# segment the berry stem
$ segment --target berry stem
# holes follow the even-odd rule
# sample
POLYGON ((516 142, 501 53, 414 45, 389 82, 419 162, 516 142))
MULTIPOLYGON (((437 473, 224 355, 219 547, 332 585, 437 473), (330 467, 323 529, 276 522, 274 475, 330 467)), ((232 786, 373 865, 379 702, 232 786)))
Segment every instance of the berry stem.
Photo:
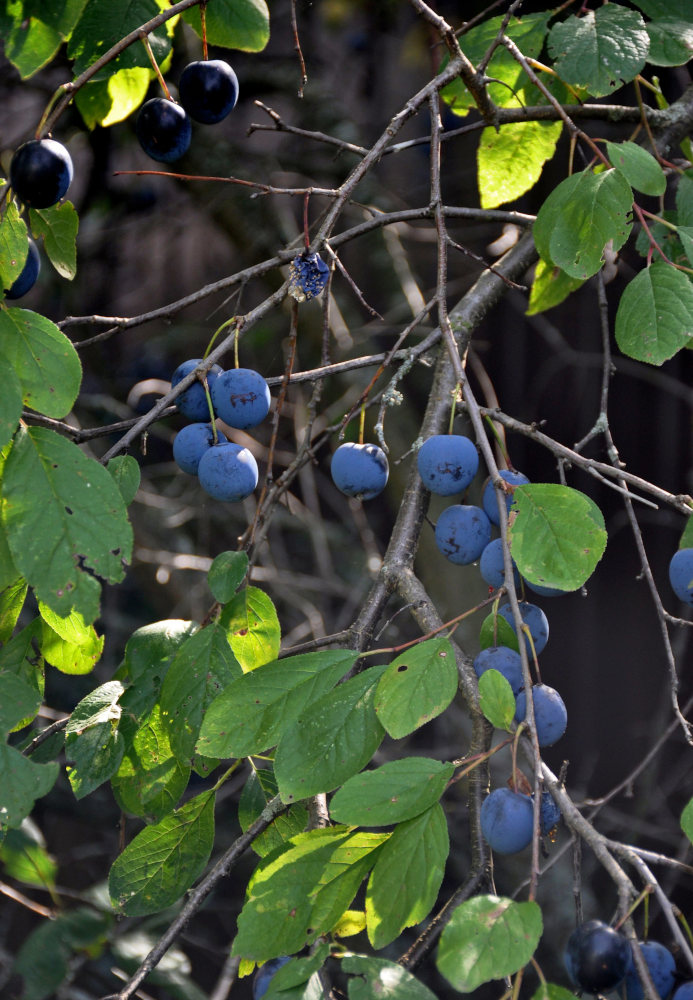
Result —
POLYGON ((204 390, 210 416, 210 420, 212 431, 214 445, 218 444, 218 435, 215 420, 216 419, 210 393, 207 375, 205 374, 201 379, 204 390))
POLYGON ((303 214, 304 244, 306 252, 310 247, 308 211, 310 196, 309 191, 304 194, 303 214))
POLYGON ((452 393, 452 402, 448 428, 448 434, 453 434, 453 429, 454 420, 456 413, 456 403, 458 399, 461 386, 461 382, 457 382, 452 393))
POLYGON ((140 38, 146 50, 155 73, 159 81, 161 87, 167 100, 172 101, 172 97, 159 67, 150 44, 148 34, 142 30, 140 38))
POLYGON ((365 401, 361 408, 360 414, 359 425, 359 444, 364 444, 364 434, 365 422, 366 406, 365 401))
POLYGON ((203 360, 207 358, 213 347, 215 342, 220 334, 231 325, 236 324, 235 338, 237 343, 238 334, 243 324, 243 318, 241 318, 234 316, 222 324, 213 334, 208 344, 203 356, 203 360))
POLYGON ((200 4, 200 11, 201 31, 203 50, 203 60, 208 61, 208 48, 207 35, 206 14, 207 0, 203 0, 200 4))

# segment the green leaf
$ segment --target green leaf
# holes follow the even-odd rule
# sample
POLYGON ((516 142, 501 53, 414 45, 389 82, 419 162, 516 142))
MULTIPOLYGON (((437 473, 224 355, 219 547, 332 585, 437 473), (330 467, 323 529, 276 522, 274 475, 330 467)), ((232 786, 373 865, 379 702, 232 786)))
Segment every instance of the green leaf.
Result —
POLYGON ((158 674, 161 681, 171 658, 184 641, 198 630, 198 626, 193 622, 179 619, 172 619, 156 622, 139 628, 131 636, 126 645, 123 665, 130 678, 135 681, 143 678, 152 672, 158 674))
POLYGON ((30 721, 36 714, 41 703, 41 694, 30 684, 19 676, 12 672, 2 670, 0 674, 0 734, 5 734, 11 731, 21 722, 30 721))
POLYGON ((536 264, 532 286, 530 291, 529 306, 527 310, 527 315, 533 315, 547 310, 561 303, 575 290, 583 284, 582 279, 572 277, 558 267, 541 259, 536 264))
POLYGON ((231 649, 224 629, 216 624, 210 624, 186 640, 178 649, 169 667, 161 689, 160 703, 163 721, 167 728, 172 749, 176 757, 184 763, 191 763, 204 714, 213 699, 236 679, 243 676, 242 670, 231 649))
POLYGON ((620 299, 615 322, 615 337, 620 350, 629 357, 657 366, 672 357, 682 348, 690 345, 693 340, 693 286, 686 275, 661 261, 655 261, 651 266, 642 271, 627 285, 620 299))
POLYGON ((248 569, 248 556, 244 551, 237 552, 227 551, 219 554, 213 561, 208 573, 208 584, 215 599, 221 603, 225 603, 231 600, 244 579, 248 569))
POLYGON ((691 842, 693 844, 693 799, 691 799, 685 807, 682 813, 680 822, 682 830, 691 842))
POLYGON ((211 791, 197 796, 155 825, 147 827, 136 836, 116 860, 110 870, 108 884, 112 903, 128 916, 140 916, 157 912, 175 903, 203 872, 211 853, 214 840, 214 796, 211 791))
POLYGON ((140 484, 141 474, 138 462, 131 455, 116 456, 107 463, 106 468, 116 483, 126 506, 130 505, 134 499, 140 484))
POLYGON ((541 207, 534 226, 534 234, 538 252, 545 261, 557 265, 573 278, 586 279, 600 270, 605 246, 611 241, 615 252, 624 244, 630 233, 631 222, 628 217, 632 208, 633 196, 629 184, 620 172, 613 169, 596 174, 586 170, 568 177, 553 190, 541 207))
MULTIPOLYGON (((35 652, 35 645, 41 631, 41 619, 35 619, 14 637, 8 640, 0 650, 0 670, 13 674, 34 690, 39 703, 43 696, 45 683, 43 661, 42 657, 35 652)), ((14 731, 22 728, 34 718, 36 712, 32 711, 13 726, 14 731)))
MULTIPOLYGON (((677 231, 678 236, 684 249, 689 265, 693 266, 693 227, 679 225, 677 231)), ((660 247, 663 245, 659 242, 660 247)))
MULTIPOLYGON (((313 953, 307 956, 299 958, 292 958, 285 964, 280 967, 271 978, 263 995, 268 999, 281 997, 285 1000, 296 1000, 300 997, 310 1000, 300 991, 293 987, 302 986, 322 967, 330 952, 330 944, 324 943, 316 947, 313 953)), ((325 993, 318 982, 318 997, 323 998, 325 993)))
POLYGON ((387 842, 381 849, 369 879, 366 896, 366 908, 368 935, 373 947, 379 950, 396 939, 404 928, 420 923, 428 914, 434 905, 443 879, 445 864, 449 851, 449 839, 445 814, 440 804, 436 803, 416 817, 398 825, 387 842))
POLYGON ((4 841, 0 846, 0 858, 7 875, 25 884, 45 888, 54 886, 58 868, 55 859, 47 852, 45 842, 38 828, 30 821, 25 821, 20 828, 8 831, 4 841))
POLYGON ((440 938, 436 963, 439 970, 457 991, 465 993, 471 992, 484 983, 511 975, 526 965, 534 953, 543 929, 541 910, 534 901, 517 903, 509 899, 490 895, 482 895, 468 900, 455 909, 440 938))
POLYGON ((48 607, 39 600, 39 610, 44 623, 41 639, 41 651, 46 661, 64 673, 77 675, 91 672, 101 656, 104 645, 104 637, 97 634, 93 625, 85 623, 82 615, 74 611, 65 617, 58 616, 48 607))
POLYGON ((295 953, 331 929, 348 906, 375 860, 377 850, 387 838, 385 834, 350 832, 341 826, 327 829, 318 829, 296 835, 283 847, 260 862, 248 885, 246 901, 238 918, 237 933, 232 948, 232 954, 260 962, 277 956, 295 953))
MULTIPOLYGON (((0 396, 0 449, 9 443, 12 439, 17 428, 23 410, 22 386, 14 369, 6 363, 3 367, 3 387, 0 396)), ((0 359, 2 355, 0 350, 0 359)))
POLYGON ((8 366, 13 368, 21 384, 24 404, 32 409, 51 417, 62 418, 70 411, 77 397, 81 382, 81 363, 75 349, 69 340, 50 320, 29 310, 14 307, 0 310, 0 356, 8 366))
POLYGON ((13 559, 17 568, 35 590, 38 597, 59 615, 68 615, 74 608, 89 623, 98 615, 100 588, 96 576, 114 583, 121 580, 132 550, 132 533, 120 493, 106 470, 96 461, 87 457, 76 445, 49 429, 34 427, 18 431, 5 467, 2 483, 2 517, 13 559))
POLYGON ((395 659, 387 668, 377 688, 375 706, 378 719, 390 736, 396 739, 406 736, 443 712, 455 697, 459 681, 454 651, 448 638, 437 637, 417 644, 395 659))
POLYGON ((505 677, 498 671, 494 669, 487 669, 479 679, 480 708, 486 719, 496 728, 504 730, 510 730, 514 717, 516 705, 511 686, 505 677))
MULTIPOLYGON (((238 816, 241 829, 245 832, 248 828, 260 815, 268 803, 277 793, 277 784, 271 771, 260 769, 251 771, 240 798, 238 816)), ((305 830, 308 820, 308 811, 300 804, 294 804, 287 812, 279 814, 265 831, 253 840, 252 849, 262 858, 282 846, 292 837, 305 830)))
POLYGON ((609 159, 613 167, 621 172, 632 188, 648 195, 658 196, 664 193, 666 189, 666 177, 662 168, 655 158, 643 148, 632 142, 626 141, 618 143, 607 142, 606 146, 609 159))
POLYGON ((649 22, 646 26, 650 41, 648 63, 659 66, 683 66, 693 57, 693 25, 689 19, 688 21, 672 16, 649 22))
POLYGON ((268 663, 233 682, 211 703, 203 721, 197 746, 198 752, 219 757, 241 757, 263 752, 276 745, 283 731, 295 721, 312 703, 326 695, 353 665, 357 657, 353 651, 336 649, 297 655, 268 663))
POLYGON ((550 983, 540 983, 532 997, 532 1000, 573 1000, 575 994, 563 987, 550 983))
POLYGON ((354 955, 347 955, 342 959, 341 966, 343 971, 353 977, 348 980, 348 990, 349 1000, 425 1000, 435 1000, 435 994, 398 963, 368 956, 354 955))
POLYGON ((79 223, 79 217, 71 202, 65 201, 59 204, 43 209, 30 208, 29 212, 31 232, 36 238, 43 236, 45 250, 55 270, 64 278, 72 281, 76 273, 76 239, 79 223))
POLYGON ((666 18, 670 16, 674 17, 678 17, 690 23, 691 19, 691 11, 689 0, 634 0, 635 5, 647 16, 654 19, 666 18))
POLYGON ((68 38, 82 14, 88 0, 62 0, 57 5, 48 4, 43 0, 24 0, 23 6, 24 10, 24 18, 29 16, 37 18, 60 34, 63 39, 68 38))
POLYGON ((32 811, 35 800, 47 794, 53 786, 58 776, 59 766, 57 762, 38 764, 25 757, 16 749, 7 745, 0 745, 0 826, 16 827, 32 811))
POLYGON ((31 17, 25 20, 20 17, 14 24, 9 32, 3 39, 5 56, 17 69, 23 79, 27 79, 48 63, 55 56, 63 41, 60 33, 41 20, 31 17))
POLYGON ((368 763, 383 739, 384 731, 376 716, 374 705, 377 684, 386 666, 371 667, 309 705, 305 710, 282 734, 275 755, 275 772, 282 800, 287 803, 336 788, 368 763))
POLYGON ((235 655, 245 672, 249 672, 264 664, 276 659, 279 653, 281 632, 275 608, 270 598, 262 591, 254 587, 247 587, 235 595, 230 602, 226 604, 219 619, 219 623, 227 630, 231 646, 235 655))
POLYGON ((693 177, 689 173, 685 173, 679 177, 676 192, 676 207, 679 225, 687 227, 693 227, 693 177))
POLYGON ((689 515, 686 522, 686 525, 679 541, 679 548, 686 548, 693 547, 693 515, 689 515))
POLYGON ((514 493, 513 511, 517 512, 510 528, 511 552, 521 575, 533 584, 571 591, 580 588, 593 572, 606 547, 607 537, 603 517, 594 503, 580 491, 560 484, 539 484, 518 486, 514 493))
POLYGON ((26 225, 13 201, 8 201, 5 212, 0 219, 0 291, 9 289, 21 273, 28 257, 28 235, 26 225))
POLYGON ((336 822, 352 826, 380 826, 412 819, 437 803, 454 771, 454 765, 423 757, 409 757, 389 762, 374 770, 366 771, 352 777, 335 793, 330 804, 330 815, 336 822))
POLYGON ((483 129, 477 153, 478 181, 482 208, 489 209, 513 201, 531 189, 540 178, 545 162, 552 157, 562 130, 562 122, 523 122, 501 126, 500 130, 490 127, 483 129))
POLYGON ((480 648, 483 649, 498 645, 506 646, 519 652, 519 645, 517 636, 512 628, 509 624, 503 617, 492 612, 485 618, 480 631, 480 648))
MULTIPOLYGON (((89 0, 82 16, 74 30, 68 46, 68 57, 76 61, 73 71, 76 77, 126 35, 151 19, 169 6, 167 0, 124 0, 114 5, 112 0, 89 0)), ((103 79, 124 68, 141 67, 152 68, 144 44, 131 45, 101 72, 99 78, 103 79)), ((175 18, 148 35, 149 41, 156 60, 160 65, 172 49, 170 35, 177 19, 175 18)))
MULTIPOLYGON (((170 813, 180 798, 187 785, 190 773, 190 766, 185 766, 177 760, 171 748, 168 728, 162 720, 160 706, 155 703, 146 719, 140 725, 129 746, 126 739, 126 751, 118 770, 112 780, 112 787, 117 800, 123 809, 136 815, 143 816, 149 821, 158 819, 170 813)), ((127 710, 126 694, 121 702, 123 712, 127 710)))
POLYGON ((106 79, 87 83, 75 96, 75 102, 87 126, 90 130, 98 126, 107 127, 125 120, 138 109, 146 97, 152 75, 151 70, 144 67, 129 68, 121 69, 106 79))
POLYGON ((571 15, 565 21, 556 23, 549 33, 548 45, 556 73, 566 82, 587 89, 592 96, 599 97, 611 94, 623 84, 630 82, 644 68, 649 48, 649 38, 641 15, 616 4, 610 4, 579 17, 571 15))
POLYGON ((25 580, 21 577, 4 587, 0 592, 0 643, 5 644, 11 637, 24 604, 28 588, 25 580))
MULTIPOLYGON (((269 11, 265 0, 215 0, 214 4, 209 7, 206 14, 207 39, 210 44, 239 50, 255 52, 263 51, 269 39, 269 11)), ((183 19, 192 26, 199 36, 202 37, 199 9, 195 7, 183 13, 183 19)))
POLYGON ((110 681, 96 689, 79 702, 73 711, 67 726, 65 747, 66 759, 75 765, 68 770, 68 776, 76 799, 82 798, 113 776, 118 769, 123 757, 125 746, 122 734, 118 732, 117 725, 122 711, 118 701, 124 691, 119 681, 110 681))

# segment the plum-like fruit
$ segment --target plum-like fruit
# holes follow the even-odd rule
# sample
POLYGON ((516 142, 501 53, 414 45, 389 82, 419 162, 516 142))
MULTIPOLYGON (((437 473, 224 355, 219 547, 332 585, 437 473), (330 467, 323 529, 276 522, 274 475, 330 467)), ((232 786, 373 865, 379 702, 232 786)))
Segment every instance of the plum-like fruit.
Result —
POLYGON ((179 80, 179 101, 189 116, 196 121, 205 124, 214 124, 219 122, 229 114, 237 102, 239 91, 239 86, 236 74, 230 65, 221 59, 192 62, 185 67, 179 80))
MULTIPOLYGON (((563 736, 567 727, 567 711, 564 703, 559 693, 553 688, 545 684, 535 684, 532 689, 535 724, 539 746, 551 746, 563 736)), ((526 691, 522 689, 517 696, 515 718, 518 723, 526 718, 526 691)))
MULTIPOLYGON (((479 567, 482 578, 496 590, 505 584, 505 568, 503 543, 501 538, 495 538, 486 546, 481 554, 479 567)), ((520 586, 520 575, 512 559, 513 575, 516 588, 520 586)))
MULTIPOLYGON (((537 656, 544 649, 548 641, 549 633, 549 624, 545 614, 539 607, 523 600, 519 605, 520 614, 524 624, 528 627, 537 656)), ((507 603, 500 607, 498 612, 516 632, 511 605, 507 603)), ((525 641, 528 652, 531 656, 531 647, 525 634, 525 641)))
POLYGON ((371 443, 360 444, 348 441, 337 448, 332 458, 330 471, 333 481, 339 490, 346 495, 362 500, 369 500, 381 493, 387 483, 389 471, 387 457, 380 447, 371 443))
POLYGON ((291 956, 283 956, 269 960, 258 968, 254 976, 252 990, 253 1000, 261 1000, 268 988, 270 981, 279 969, 289 961, 291 956))
POLYGON ((255 458, 249 450, 234 443, 221 442, 205 451, 200 460, 197 470, 201 487, 213 498, 228 502, 237 502, 249 496, 257 486, 259 473, 255 458))
POLYGON ((22 201, 34 208, 45 208, 56 204, 67 192, 74 175, 73 165, 70 155, 64 145, 52 139, 35 139, 22 144, 14 153, 10 166, 10 183, 13 190, 22 201))
POLYGON ((142 105, 135 122, 135 131, 140 144, 145 153, 156 161, 167 163, 173 162, 183 156, 190 146, 192 131, 191 121, 183 107, 171 100, 157 97, 149 100, 142 105))
POLYGON ((564 962, 569 975, 575 985, 585 991, 593 994, 609 992, 619 986, 631 966, 632 956, 630 943, 624 936, 599 920, 590 920, 577 926, 569 937, 564 954, 564 962))
POLYGON ((672 1000, 693 1000, 693 981, 687 981, 682 983, 677 987, 672 996, 672 1000))
MULTIPOLYGON (((178 409, 187 419, 198 422, 209 421, 210 415, 209 406, 203 384, 198 380, 192 382, 190 386, 176 398, 175 403, 178 409)), ((177 367, 171 378, 171 387, 173 388, 203 362, 201 358, 187 360, 177 367)), ((222 368, 216 363, 209 370, 207 374, 207 383, 211 393, 215 381, 222 372, 222 368)))
POLYGON ((492 646, 484 649, 474 658, 473 666, 478 678, 488 669, 494 669, 500 672, 508 681, 516 697, 524 685, 521 657, 515 650, 505 646, 492 646))
POLYGON ((269 386, 263 377, 255 370, 243 368, 235 368, 227 370, 217 378, 210 390, 215 412, 228 426, 238 429, 247 429, 257 426, 268 414, 271 402, 269 386))
POLYGON ((329 275, 329 268, 318 253, 309 254, 305 252, 292 260, 289 272, 289 293, 296 301, 301 302, 318 296, 327 283, 329 275))
POLYGON ((530 798, 526 795, 515 792, 508 788, 500 788, 491 792, 483 802, 480 814, 480 822, 482 834, 491 848, 498 853, 507 854, 519 852, 529 845, 532 839, 533 827, 533 806, 530 798))
MULTIPOLYGON (((215 445, 213 429, 211 423, 190 423, 182 428, 174 438, 173 447, 173 455, 174 459, 182 471, 190 475, 197 475, 200 461, 208 449, 215 445)), ((228 440, 221 432, 217 431, 217 442, 224 443, 228 440)))
MULTIPOLYGON (((490 478, 485 484, 482 495, 482 506, 487 515, 492 523, 496 525, 500 525, 499 511, 495 488, 492 480, 490 478)), ((499 470, 499 476, 511 487, 528 484, 529 480, 524 474, 509 470, 499 470)), ((509 513, 512 502, 512 490, 506 497, 506 508, 509 513)))
POLYGON ((525 578, 523 578, 525 586, 531 591, 539 596, 553 597, 564 596, 571 591, 568 591, 557 588, 531 583, 525 578))
POLYGON ((420 448, 417 455, 417 465, 420 477, 428 490, 436 495, 449 496, 463 492, 471 482, 478 469, 479 459, 476 447, 470 439, 462 435, 441 434, 429 437, 420 448))
POLYGON ((482 509, 473 505, 463 505, 457 504, 446 508, 438 518, 435 529, 435 539, 438 549, 452 562, 459 565, 467 565, 476 561, 490 541, 491 531, 490 521, 482 509))
POLYGON ((17 299, 25 295, 34 285, 38 277, 41 264, 39 251, 33 240, 29 239, 28 254, 26 261, 22 270, 5 294, 8 299, 17 299))
POLYGON ((677 597, 689 605, 693 605, 693 548, 680 548, 673 556, 669 565, 669 577, 672 588, 677 597))
MULTIPOLYGON (((668 996, 673 987, 675 979, 675 961, 671 952, 661 943, 654 941, 638 942, 640 947, 655 988, 662 1000, 668 996)), ((626 974, 624 983, 626 1000, 643 1000, 644 992, 634 959, 626 974)))
POLYGON ((549 834, 557 825, 561 817, 560 809, 548 791, 542 791, 540 802, 540 830, 543 835, 549 834))

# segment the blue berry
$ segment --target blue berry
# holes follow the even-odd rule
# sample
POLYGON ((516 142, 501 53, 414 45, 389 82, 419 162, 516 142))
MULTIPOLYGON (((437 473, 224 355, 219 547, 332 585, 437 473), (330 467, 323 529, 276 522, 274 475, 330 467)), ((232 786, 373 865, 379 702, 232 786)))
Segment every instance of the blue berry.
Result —
POLYGON ((471 505, 452 505, 444 510, 439 517, 435 529, 435 538, 438 549, 454 564, 466 565, 478 560, 491 537, 491 525, 487 516, 481 508, 471 505))
MULTIPOLYGON (((482 496, 482 507, 493 524, 500 525, 498 505, 495 489, 491 478, 485 484, 482 496)), ((499 470, 499 476, 512 487, 529 483, 529 479, 521 473, 508 470, 499 470)), ((512 490, 506 497, 506 508, 509 513, 512 502, 512 490)))
MULTIPOLYGON (((564 703, 559 693, 553 688, 545 684, 537 684, 532 687, 533 704, 537 739, 540 747, 552 745, 562 737, 567 727, 567 711, 564 703)), ((526 718, 526 691, 522 690, 517 696, 515 718, 518 723, 526 718)))
POLYGON ((291 262, 289 276, 289 293, 296 301, 301 302, 315 297, 320 294, 327 282, 329 275, 329 269, 318 253, 309 254, 305 253, 294 258, 291 262))
POLYGON ((561 811, 551 795, 548 791, 542 791, 540 803, 540 830, 543 836, 551 833, 560 821, 561 815, 561 811))
MULTIPOLYGON (((178 409, 187 419, 198 422, 210 421, 210 411, 203 384, 199 380, 193 382, 187 389, 176 398, 175 403, 178 409)), ((185 376, 189 374, 202 363, 202 358, 187 360, 177 367, 171 378, 171 388, 175 387, 185 376)), ((210 394, 215 381, 222 372, 222 368, 215 363, 207 373, 207 378, 210 394)))
POLYGON ((184 109, 173 101, 157 97, 149 100, 142 105, 135 122, 135 132, 142 148, 147 155, 159 162, 169 163, 181 158, 190 146, 192 131, 191 121, 184 109))
MULTIPOLYGON (((537 655, 544 649, 548 641, 549 633, 549 623, 543 611, 536 605, 524 601, 519 603, 520 614, 524 624, 528 626, 537 655)), ((516 632, 511 605, 506 603, 499 608, 499 613, 516 632)), ((528 653, 531 655, 531 649, 528 639, 524 636, 528 653)))
POLYGON ((243 368, 233 368, 226 371, 218 377, 210 390, 215 412, 228 426, 239 429, 248 429, 256 426, 262 422, 269 412, 271 401, 269 386, 263 377, 255 370, 243 368))
POLYGON ((483 802, 480 814, 480 822, 482 834, 491 848, 498 853, 507 854, 519 852, 529 845, 532 839, 533 829, 533 808, 531 800, 528 796, 513 791, 508 788, 500 788, 491 792, 483 802))
POLYGON ((462 435, 442 434, 432 436, 426 440, 418 451, 417 464, 420 477, 428 490, 437 495, 448 496, 463 492, 471 482, 478 470, 479 460, 477 449, 470 439, 462 435))
POLYGON ((180 103, 191 118, 203 124, 215 124, 227 116, 234 107, 238 98, 239 88, 237 76, 229 64, 221 60, 194 61, 185 67, 179 80, 179 95, 180 103))
MULTIPOLYGON (((675 961, 673 955, 664 945, 654 941, 648 941, 639 943, 644 958, 657 993, 664 1000, 672 990, 675 979, 675 961)), ((643 1000, 644 992, 634 960, 625 977, 625 992, 626 1000, 643 1000)))
POLYGON ((534 584, 523 578, 525 586, 531 591, 539 596, 554 597, 563 596, 570 592, 567 591, 542 585, 534 584))
MULTIPOLYGON (((490 541, 481 554, 479 567, 482 578, 493 588, 497 589, 505 584, 505 571, 503 543, 501 537, 490 541)), ((516 588, 520 586, 520 576, 513 560, 512 562, 514 580, 516 588)))
MULTIPOLYGON (((174 459, 182 471, 190 475, 197 475, 199 463, 206 451, 214 445, 214 437, 211 423, 191 423, 182 428, 174 438, 173 447, 173 455, 174 459)), ((217 440, 222 443, 226 442, 227 438, 217 430, 217 440)))
POLYGON ((279 969, 290 960, 290 956, 282 956, 268 961, 259 967, 256 972, 254 977, 252 989, 253 1000, 261 1000, 268 988, 270 981, 279 969))
POLYGON ((67 149, 60 143, 51 139, 29 140, 19 147, 14 154, 10 166, 10 183, 15 194, 24 202, 34 208, 45 208, 56 204, 66 193, 73 178, 73 164, 67 149))
POLYGON ((693 981, 686 981, 676 988, 672 996, 672 1000, 693 1000, 693 981))
POLYGON ((677 597, 689 605, 693 605, 693 548, 683 548, 676 551, 669 564, 669 577, 672 588, 677 597))
POLYGON ((220 443, 204 452, 198 466, 198 474, 201 486, 209 495, 216 499, 231 502, 240 501, 253 492, 258 482, 258 468, 253 455, 248 449, 233 443, 220 443))
POLYGON ((570 935, 564 954, 564 962, 569 975, 575 986, 589 993, 607 993, 615 989, 623 980, 631 965, 632 955, 629 941, 622 935, 599 920, 591 920, 579 925, 570 935))
POLYGON ((504 646, 491 646, 482 650, 474 659, 473 666, 478 678, 488 669, 494 669, 500 672, 509 683, 516 697, 524 685, 521 657, 515 650, 504 646))
POLYGON ((333 481, 339 490, 346 495, 363 500, 369 500, 381 493, 387 483, 389 471, 387 458, 383 450, 375 444, 359 444, 348 441, 337 448, 331 460, 331 474, 333 481))
POLYGON ((26 261, 22 270, 9 289, 5 293, 7 298, 12 300, 20 298, 28 292, 34 285, 40 271, 41 264, 39 252, 33 240, 29 239, 28 248, 28 255, 26 261))

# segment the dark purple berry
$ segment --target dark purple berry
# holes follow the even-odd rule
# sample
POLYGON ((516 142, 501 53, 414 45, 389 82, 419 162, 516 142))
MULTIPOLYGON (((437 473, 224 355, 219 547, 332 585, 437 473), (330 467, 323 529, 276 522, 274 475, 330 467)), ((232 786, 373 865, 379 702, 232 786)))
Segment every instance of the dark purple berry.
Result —
POLYGON ((289 277, 289 293, 296 301, 301 302, 315 297, 320 294, 327 282, 329 275, 329 269, 318 253, 309 254, 305 253, 294 258, 291 263, 289 277))
POLYGON ((631 965, 632 957, 630 943, 625 937, 599 920, 591 920, 577 926, 569 937, 564 954, 564 961, 569 975, 576 987, 593 994, 611 992, 622 982, 631 965))
POLYGON ((209 495, 216 499, 229 502, 238 502, 253 492, 258 482, 258 468, 253 455, 248 449, 233 443, 220 443, 204 452, 197 467, 200 484, 209 495))
POLYGON ((387 483, 389 471, 388 461, 383 450, 375 444, 360 444, 349 442, 339 446, 332 457, 331 466, 331 474, 333 481, 340 491, 346 495, 362 500, 369 500, 381 493, 387 483))
POLYGON ((170 100, 162 98, 152 98, 143 105, 138 113, 135 125, 135 132, 142 148, 148 156, 160 162, 170 163, 182 157, 190 145, 192 130, 190 119, 182 107, 170 100))
POLYGON ((28 248, 28 255, 26 261, 22 270, 9 289, 5 293, 7 298, 12 300, 20 298, 28 292, 34 285, 37 279, 40 269, 41 264, 39 252, 33 240, 29 239, 28 248))
POLYGON ((531 799, 526 795, 515 792, 508 788, 500 788, 491 792, 483 802, 480 814, 481 832, 492 850, 504 854, 516 853, 528 846, 532 839, 533 829, 533 807, 531 799))
MULTIPOLYGON (((209 405, 203 383, 197 380, 192 382, 190 386, 176 398, 175 403, 178 409, 187 419, 197 422, 208 422, 210 418, 209 405)), ((173 388, 202 363, 202 358, 187 360, 177 367, 171 378, 171 387, 173 388)), ((207 376, 207 383, 211 393, 215 381, 222 372, 222 368, 216 364, 209 369, 207 376)))
POLYGON ((56 204, 66 193, 73 178, 73 164, 67 149, 60 143, 51 139, 41 139, 27 141, 15 151, 10 166, 10 183, 16 195, 28 205, 34 208, 45 208, 56 204))
POLYGON ((237 76, 229 64, 221 60, 195 61, 187 65, 182 73, 179 84, 179 95, 180 103, 191 118, 203 124, 215 124, 227 116, 234 107, 238 98, 239 88, 237 76))
POLYGON ((442 434, 429 437, 422 445, 417 454, 417 465, 420 476, 427 489, 436 495, 449 496, 463 492, 471 482, 478 469, 479 459, 476 447, 470 439, 462 435, 442 434))
POLYGON ((210 390, 215 412, 228 426, 238 429, 247 429, 257 426, 268 414, 271 403, 269 386, 263 377, 255 370, 243 368, 235 368, 227 370, 217 378, 210 390))

